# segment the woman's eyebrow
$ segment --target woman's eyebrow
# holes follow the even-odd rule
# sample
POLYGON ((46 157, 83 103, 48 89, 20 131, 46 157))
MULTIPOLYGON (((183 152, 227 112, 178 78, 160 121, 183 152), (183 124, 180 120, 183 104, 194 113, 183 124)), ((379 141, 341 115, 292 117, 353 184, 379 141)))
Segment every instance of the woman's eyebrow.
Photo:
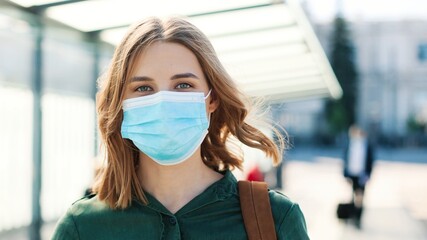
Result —
POLYGON ((151 78, 146 76, 133 76, 135 77, 131 77, 130 82, 146 81, 155 81, 151 78))
POLYGON ((182 78, 190 78, 199 79, 195 74, 191 73, 179 73, 181 74, 176 74, 171 77, 171 80, 174 80, 182 78))

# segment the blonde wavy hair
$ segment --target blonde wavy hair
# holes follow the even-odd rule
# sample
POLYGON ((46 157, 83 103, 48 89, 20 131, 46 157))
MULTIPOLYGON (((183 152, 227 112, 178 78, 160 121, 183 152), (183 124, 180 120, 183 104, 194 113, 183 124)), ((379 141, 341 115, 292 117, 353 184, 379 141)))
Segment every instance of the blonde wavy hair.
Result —
MULTIPOLYGON (((282 155, 280 149, 275 142, 258 129, 247 123, 248 108, 243 96, 239 91, 231 78, 224 69, 207 37, 197 28, 185 20, 178 18, 161 19, 153 17, 144 20, 130 27, 123 40, 116 49, 109 69, 100 79, 100 90, 97 95, 97 108, 100 132, 106 152, 106 165, 93 189, 98 195, 99 199, 104 201, 113 209, 123 209, 130 206, 132 199, 137 199, 146 205, 147 202, 136 172, 139 159, 139 151, 130 140, 121 138, 121 125, 123 117, 122 104, 124 97, 124 91, 137 57, 151 44, 158 41, 176 43, 183 45, 195 54, 203 70, 214 99, 218 102, 218 108, 212 113, 208 135, 204 140, 201 146, 202 159, 206 165, 216 171, 222 171, 227 169, 242 168, 243 157, 233 152, 227 144, 229 138, 233 137, 247 146, 259 149, 272 159, 274 165, 279 164, 282 155)), ((279 144, 283 147, 283 140, 278 133, 279 144)))

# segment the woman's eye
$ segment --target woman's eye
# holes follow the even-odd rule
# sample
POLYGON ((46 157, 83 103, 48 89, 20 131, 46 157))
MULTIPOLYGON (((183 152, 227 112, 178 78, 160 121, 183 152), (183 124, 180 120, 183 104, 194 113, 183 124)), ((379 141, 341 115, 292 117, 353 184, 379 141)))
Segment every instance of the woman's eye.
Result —
POLYGON ((186 89, 191 87, 191 85, 187 83, 181 83, 177 85, 176 88, 179 89, 186 89))
POLYGON ((151 87, 147 86, 141 86, 137 88, 136 91, 141 92, 151 91, 153 89, 151 87))

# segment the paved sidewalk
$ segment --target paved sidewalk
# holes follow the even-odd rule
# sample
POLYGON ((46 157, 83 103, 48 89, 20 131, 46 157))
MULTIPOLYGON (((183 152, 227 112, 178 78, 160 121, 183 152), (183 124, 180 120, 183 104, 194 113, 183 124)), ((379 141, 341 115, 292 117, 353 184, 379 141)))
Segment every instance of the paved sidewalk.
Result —
POLYGON ((377 162, 373 171, 372 177, 367 187, 365 195, 365 210, 362 222, 362 229, 358 230, 351 224, 339 221, 336 217, 336 207, 339 202, 347 202, 351 197, 351 188, 341 175, 341 162, 339 158, 339 152, 335 151, 331 152, 315 150, 307 152, 289 154, 288 161, 284 169, 284 187, 283 192, 293 200, 299 203, 305 215, 311 239, 346 240, 358 239, 367 240, 393 239, 427 240, 427 184, 427 164, 394 162, 394 160, 377 162), (292 161, 292 159, 298 159, 304 161, 292 161))

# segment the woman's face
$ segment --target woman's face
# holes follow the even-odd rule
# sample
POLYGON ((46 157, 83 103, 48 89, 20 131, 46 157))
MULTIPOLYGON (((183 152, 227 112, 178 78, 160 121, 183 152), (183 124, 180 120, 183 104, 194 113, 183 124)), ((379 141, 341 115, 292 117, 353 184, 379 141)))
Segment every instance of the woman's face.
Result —
MULTIPOLYGON (((125 93, 124 98, 126 99, 150 95, 160 91, 195 92, 204 92, 205 96, 208 94, 209 90, 208 84, 201 67, 195 55, 188 49, 181 44, 164 42, 155 42, 145 49, 145 51, 136 58, 133 71, 125 89, 125 93)), ((210 113, 214 111, 216 107, 216 102, 211 100, 211 95, 207 100, 207 112, 210 113)))

